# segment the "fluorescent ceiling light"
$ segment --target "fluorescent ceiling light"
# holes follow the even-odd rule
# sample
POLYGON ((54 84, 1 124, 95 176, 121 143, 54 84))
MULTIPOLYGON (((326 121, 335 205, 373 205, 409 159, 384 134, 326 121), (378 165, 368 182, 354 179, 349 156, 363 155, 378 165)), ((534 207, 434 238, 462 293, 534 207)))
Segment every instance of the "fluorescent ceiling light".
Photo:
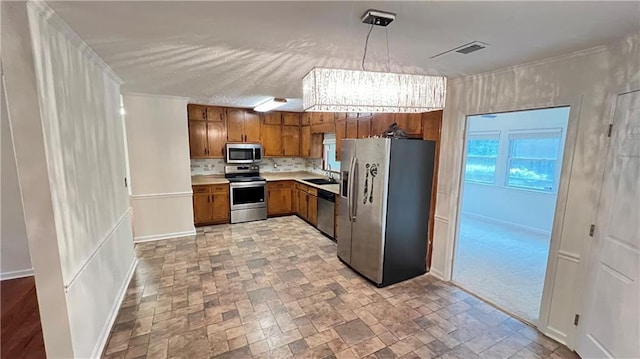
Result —
POLYGON ((446 93, 446 77, 437 76, 415 75, 384 72, 320 68, 313 68, 303 79, 303 105, 305 111, 318 112, 386 112, 415 113, 432 111, 444 108, 446 93))
POLYGON ((287 103, 287 100, 284 98, 273 98, 256 106, 253 111, 262 112, 266 112, 270 111, 287 103))

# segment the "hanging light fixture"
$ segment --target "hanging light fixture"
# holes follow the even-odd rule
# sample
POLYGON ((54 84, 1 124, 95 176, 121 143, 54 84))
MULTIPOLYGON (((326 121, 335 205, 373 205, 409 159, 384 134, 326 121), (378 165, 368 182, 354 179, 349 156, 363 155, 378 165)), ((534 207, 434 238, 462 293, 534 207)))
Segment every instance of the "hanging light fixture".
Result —
MULTIPOLYGON (((328 68, 313 68, 303 79, 303 105, 305 111, 316 112, 425 112, 443 109, 446 95, 446 78, 441 76, 416 75, 385 72, 366 71, 364 67, 369 37, 373 26, 386 26, 395 19, 395 14, 373 10, 369 10, 362 16, 362 22, 370 24, 370 28, 366 40, 361 70, 334 69, 328 68)), ((389 60, 387 41, 387 55, 389 60)))

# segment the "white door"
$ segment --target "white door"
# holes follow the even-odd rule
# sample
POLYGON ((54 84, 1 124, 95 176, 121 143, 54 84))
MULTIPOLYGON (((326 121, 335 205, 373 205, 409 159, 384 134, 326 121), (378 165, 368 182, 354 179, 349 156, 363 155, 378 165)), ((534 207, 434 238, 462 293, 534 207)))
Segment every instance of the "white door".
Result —
POLYGON ((595 243, 587 293, 587 306, 576 349, 583 358, 640 358, 640 168, 640 90, 617 96, 613 126, 602 192, 597 217, 595 243))

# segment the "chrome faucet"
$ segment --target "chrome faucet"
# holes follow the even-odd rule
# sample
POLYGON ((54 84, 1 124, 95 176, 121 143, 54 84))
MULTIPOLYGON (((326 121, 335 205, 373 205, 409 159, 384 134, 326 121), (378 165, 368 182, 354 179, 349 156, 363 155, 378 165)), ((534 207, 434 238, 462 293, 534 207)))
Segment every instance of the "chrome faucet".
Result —
POLYGON ((328 178, 332 181, 334 180, 333 176, 333 172, 331 172, 331 166, 328 162, 327 164, 327 169, 325 169, 325 172, 328 178))

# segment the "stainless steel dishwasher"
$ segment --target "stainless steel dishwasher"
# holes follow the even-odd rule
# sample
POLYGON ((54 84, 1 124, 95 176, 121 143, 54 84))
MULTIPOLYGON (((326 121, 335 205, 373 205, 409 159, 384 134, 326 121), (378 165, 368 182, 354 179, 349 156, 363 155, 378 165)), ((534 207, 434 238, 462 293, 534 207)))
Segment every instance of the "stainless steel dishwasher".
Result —
POLYGON ((318 189, 318 213, 317 228, 326 235, 333 239, 335 238, 334 232, 335 210, 335 194, 331 192, 324 190, 318 189))

